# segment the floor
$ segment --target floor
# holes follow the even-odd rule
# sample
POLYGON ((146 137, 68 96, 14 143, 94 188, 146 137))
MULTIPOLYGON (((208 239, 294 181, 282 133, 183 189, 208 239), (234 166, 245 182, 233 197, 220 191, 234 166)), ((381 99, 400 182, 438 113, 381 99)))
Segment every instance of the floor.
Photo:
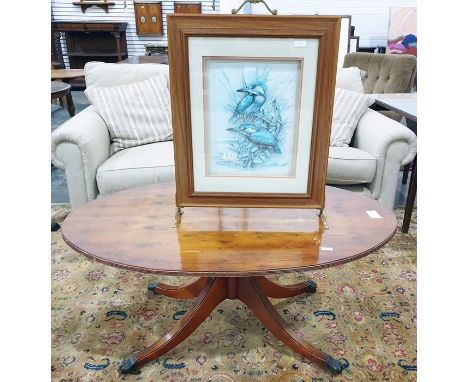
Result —
MULTIPOLYGON (((53 166, 51 168, 51 199, 52 203, 68 203, 69 201, 65 175, 64 171, 53 166)), ((65 122, 70 118, 67 110, 57 105, 51 105, 51 125, 52 131, 65 122)), ((403 185, 401 181, 403 172, 400 172, 397 191, 395 199, 395 207, 401 207, 406 205, 406 198, 408 190, 409 180, 407 185, 403 185)), ((83 91, 72 91, 72 95, 77 114, 89 105, 88 100, 83 91)))

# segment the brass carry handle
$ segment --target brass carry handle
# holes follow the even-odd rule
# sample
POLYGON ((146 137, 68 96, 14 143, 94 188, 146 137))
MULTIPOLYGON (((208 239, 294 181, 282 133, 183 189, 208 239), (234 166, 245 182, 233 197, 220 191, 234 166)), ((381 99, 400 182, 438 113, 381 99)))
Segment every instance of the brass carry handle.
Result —
POLYGON ((268 11, 273 15, 277 15, 278 11, 275 9, 271 9, 268 5, 264 0, 246 0, 236 9, 232 9, 231 13, 233 14, 237 14, 244 6, 244 5, 248 3, 255 4, 260 3, 264 4, 268 11))

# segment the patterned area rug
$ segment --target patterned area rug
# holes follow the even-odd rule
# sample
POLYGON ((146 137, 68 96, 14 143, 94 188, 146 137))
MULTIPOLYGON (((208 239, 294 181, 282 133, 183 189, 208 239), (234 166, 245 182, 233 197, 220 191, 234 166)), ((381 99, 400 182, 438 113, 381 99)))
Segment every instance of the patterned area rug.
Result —
MULTIPOLYGON (((272 336, 243 304, 237 301, 224 301, 189 338, 174 350, 143 368, 140 375, 119 376, 118 367, 122 359, 133 352, 153 343, 170 329, 191 305, 191 300, 181 301, 147 293, 147 286, 153 280, 180 285, 195 279, 150 275, 120 270, 91 261, 69 249, 57 231, 52 234, 52 380, 64 382, 131 381, 203 382, 260 381, 285 382, 316 381, 416 381, 416 213, 414 213, 410 233, 405 235, 399 232, 387 245, 374 254, 349 264, 319 271, 283 275, 271 278, 279 283, 290 284, 310 278, 318 283, 317 293, 288 299, 272 299, 274 305, 296 332, 320 349, 332 355, 348 366, 340 376, 333 376, 292 352, 272 336)), ((60 223, 69 211, 67 205, 53 205, 52 220, 60 223)), ((401 225, 403 210, 396 210, 401 225)))

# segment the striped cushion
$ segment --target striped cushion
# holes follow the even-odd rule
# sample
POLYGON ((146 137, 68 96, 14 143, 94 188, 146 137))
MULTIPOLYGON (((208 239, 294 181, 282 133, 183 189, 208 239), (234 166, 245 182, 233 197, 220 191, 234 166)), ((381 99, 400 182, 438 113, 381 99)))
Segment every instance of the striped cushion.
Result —
POLYGON ((355 130, 360 119, 367 109, 374 101, 371 97, 355 92, 338 88, 336 88, 335 91, 334 106, 330 142, 330 146, 339 147, 347 147, 351 141, 355 130))
POLYGON ((85 93, 106 123, 109 130, 112 142, 111 149, 113 153, 123 149, 155 142, 172 140, 172 132, 169 88, 167 79, 162 75, 157 75, 148 79, 138 82, 116 86, 86 89, 85 93))

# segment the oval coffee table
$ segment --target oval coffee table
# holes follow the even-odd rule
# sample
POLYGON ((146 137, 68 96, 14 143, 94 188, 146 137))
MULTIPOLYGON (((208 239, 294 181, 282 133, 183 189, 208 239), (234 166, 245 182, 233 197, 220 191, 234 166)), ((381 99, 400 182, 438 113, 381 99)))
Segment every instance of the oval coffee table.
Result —
POLYGON ((317 287, 313 280, 286 286, 277 284, 264 277, 270 274, 313 270, 350 262, 371 253, 391 239, 396 230, 397 223, 394 214, 372 198, 331 187, 326 188, 326 225, 317 216, 317 211, 308 209, 228 208, 185 208, 182 217, 175 224, 175 185, 171 182, 122 191, 108 196, 103 196, 72 212, 62 225, 62 236, 68 245, 83 255, 115 267, 143 272, 173 275, 200 276, 198 280, 184 287, 178 287, 157 283, 150 284, 149 290, 157 294, 180 299, 196 299, 192 307, 171 331, 154 344, 128 357, 120 366, 121 374, 138 373, 140 367, 162 356, 187 338, 224 299, 240 299, 276 337, 301 356, 335 373, 341 373, 343 366, 340 362, 308 343, 290 328, 268 299, 293 297, 302 293, 314 293, 317 287))

